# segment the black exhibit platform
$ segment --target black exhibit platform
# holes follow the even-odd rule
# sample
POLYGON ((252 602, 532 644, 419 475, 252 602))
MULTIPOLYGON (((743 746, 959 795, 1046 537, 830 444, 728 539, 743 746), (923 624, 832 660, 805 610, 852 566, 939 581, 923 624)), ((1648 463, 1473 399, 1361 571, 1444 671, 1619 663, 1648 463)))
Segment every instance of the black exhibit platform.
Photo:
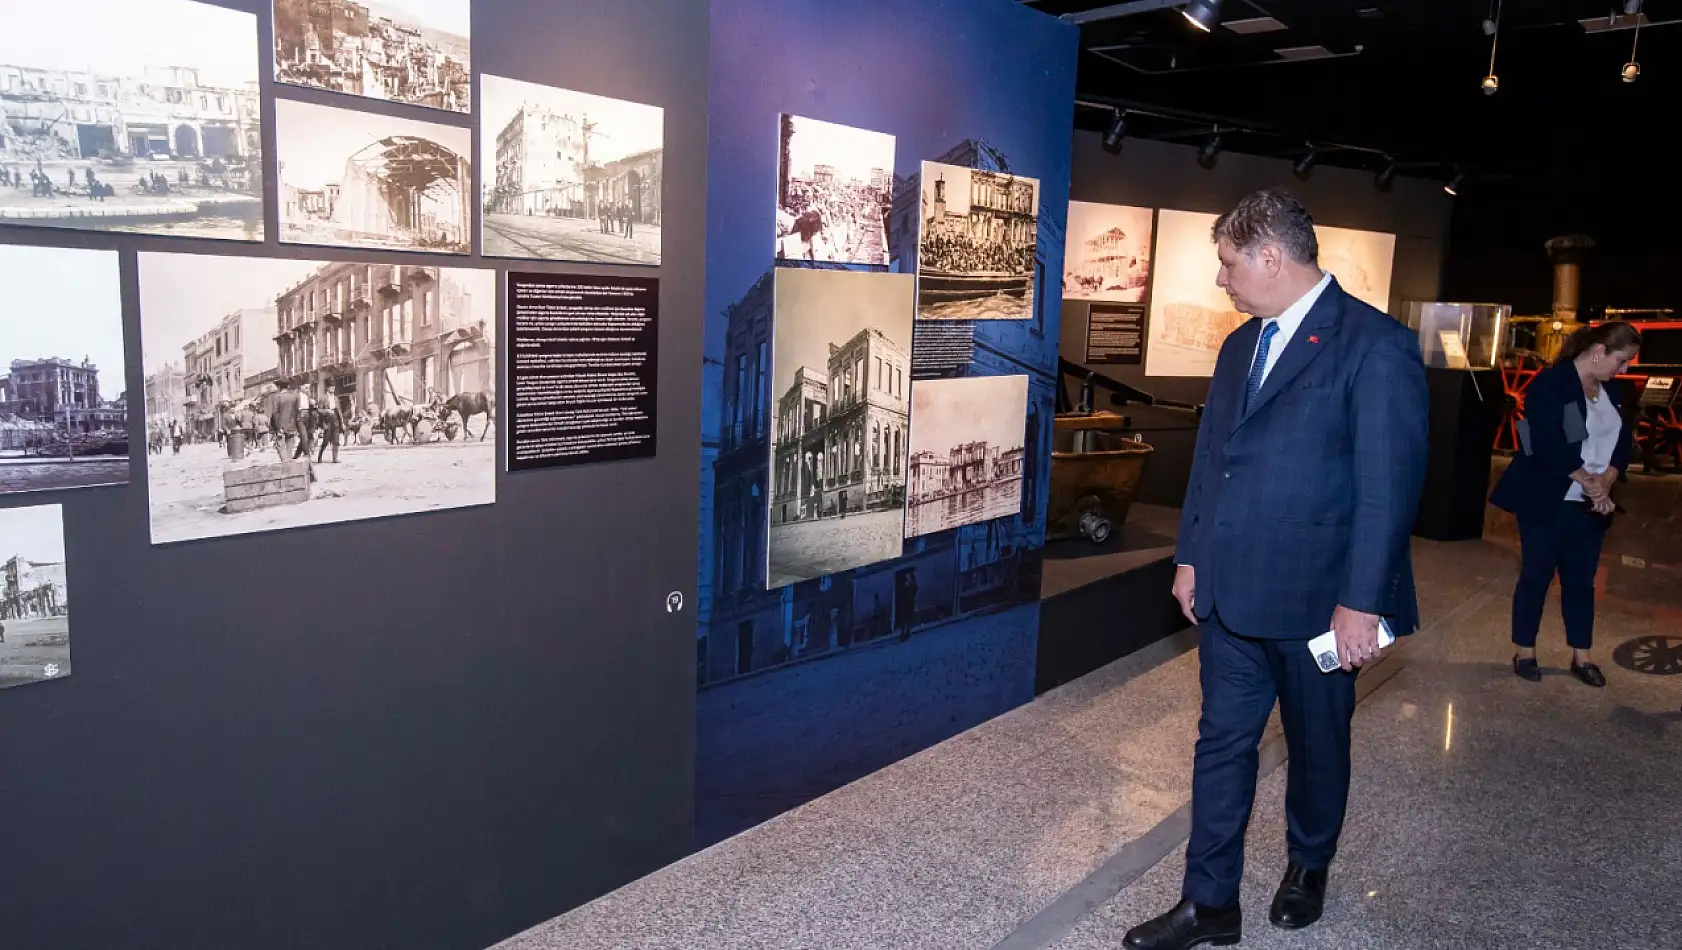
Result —
POLYGON ((1173 556, 1180 511, 1176 508, 1134 504, 1124 525, 1101 546, 1082 539, 1048 543, 1043 568, 1041 614, 1036 670, 1036 696, 1085 675, 1188 626, 1171 595, 1174 571, 1173 556))
POLYGON ((1488 495, 1493 442, 1506 399, 1500 373, 1495 370, 1458 370, 1427 367, 1426 371, 1430 397, 1429 460, 1414 535, 1439 542, 1482 538, 1485 502, 1488 495))

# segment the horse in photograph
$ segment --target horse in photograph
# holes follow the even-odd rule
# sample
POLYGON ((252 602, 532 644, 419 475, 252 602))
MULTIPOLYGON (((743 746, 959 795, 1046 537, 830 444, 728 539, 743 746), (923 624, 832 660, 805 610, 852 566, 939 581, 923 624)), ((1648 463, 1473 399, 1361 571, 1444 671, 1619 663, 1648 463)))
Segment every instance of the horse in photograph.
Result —
POLYGON ((484 391, 466 391, 452 396, 444 402, 440 418, 447 425, 452 412, 460 418, 464 437, 471 438, 471 434, 468 424, 472 417, 481 414, 485 415, 486 419, 478 440, 482 442, 494 424, 495 403, 491 393, 484 391))

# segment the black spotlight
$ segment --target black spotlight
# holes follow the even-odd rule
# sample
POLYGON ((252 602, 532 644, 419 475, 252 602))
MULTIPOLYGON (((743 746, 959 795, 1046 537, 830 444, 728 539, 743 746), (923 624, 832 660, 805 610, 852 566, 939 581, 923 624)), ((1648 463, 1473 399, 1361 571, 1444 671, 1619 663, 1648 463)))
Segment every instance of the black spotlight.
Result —
POLYGON ((1199 149, 1198 156, 1198 162, 1205 167, 1212 166, 1215 162, 1220 152, 1222 146, 1221 139, 1221 133, 1217 128, 1199 149))
POLYGON ((1458 167, 1456 167, 1449 181, 1444 187, 1444 191, 1451 196, 1457 196, 1463 185, 1465 176, 1464 170, 1458 167))
POLYGON ((1181 10, 1183 15, 1194 27, 1204 32, 1209 32, 1220 23, 1220 14, 1221 0, 1193 0, 1181 10))
POLYGON ((1114 152, 1119 150, 1126 128, 1126 114, 1120 110, 1116 108, 1102 140, 1103 147, 1109 151, 1114 152))
POLYGON ((1305 177, 1314 166, 1317 160, 1317 147, 1310 141, 1306 146, 1306 151, 1293 165, 1294 173, 1299 177, 1305 177))
POLYGON ((1397 170, 1397 162, 1392 158, 1386 157, 1385 163, 1375 177, 1375 187, 1382 189, 1388 188, 1393 180, 1397 170))

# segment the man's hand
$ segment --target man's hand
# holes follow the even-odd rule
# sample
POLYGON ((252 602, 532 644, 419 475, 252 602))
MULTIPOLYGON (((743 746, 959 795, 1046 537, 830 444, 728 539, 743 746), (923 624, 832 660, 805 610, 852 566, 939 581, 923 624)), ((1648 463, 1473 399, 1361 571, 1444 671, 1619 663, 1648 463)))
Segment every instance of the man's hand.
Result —
POLYGON ((1606 496, 1591 502, 1591 507, 1594 513, 1607 516, 1614 514, 1616 510, 1616 505, 1610 497, 1606 496))
POLYGON ((1195 626, 1198 622, 1194 610, 1194 604, 1196 584, 1195 569, 1188 565, 1178 565, 1176 571, 1172 592, 1182 609, 1183 615, 1195 626))
POLYGON ((1361 612, 1339 606, 1333 611, 1332 626, 1337 643, 1339 659, 1343 670, 1347 672, 1359 667, 1378 656, 1380 651, 1378 644, 1378 615, 1361 612))

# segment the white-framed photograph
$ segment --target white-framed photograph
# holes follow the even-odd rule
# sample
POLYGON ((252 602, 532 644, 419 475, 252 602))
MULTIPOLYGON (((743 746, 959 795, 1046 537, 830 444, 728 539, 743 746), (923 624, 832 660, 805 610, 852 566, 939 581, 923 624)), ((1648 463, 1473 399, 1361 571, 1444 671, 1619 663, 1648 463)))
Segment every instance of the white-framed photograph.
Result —
POLYGON ((1070 201, 1062 295, 1065 300, 1130 303, 1143 303, 1149 282, 1154 211, 1150 208, 1070 201))
POLYGON ((0 689, 70 676, 71 672, 69 605, 65 545, 61 505, 53 504, 0 510, 0 689))
POLYGON ((776 254, 778 260, 807 261, 886 266, 889 262, 887 230, 891 210, 894 179, 895 140, 892 135, 786 114, 779 117, 779 165, 776 254))
POLYGON ((496 488, 496 276, 490 269, 150 253, 139 254, 141 319, 148 439, 146 460, 152 543, 160 544, 495 503, 496 488))
POLYGON ((918 381, 912 388, 905 538, 911 538, 1013 515, 1021 512, 1029 382, 1026 374, 918 381))
POLYGON ((0 244, 0 424, 0 494, 120 484, 130 481, 129 409, 118 252, 0 244))
POLYGON ((274 0, 274 78, 278 82, 368 98, 461 113, 471 112, 471 0, 274 0))
POLYGON ((661 259, 664 110, 659 107, 490 75, 481 76, 481 206, 484 255, 497 257, 618 264, 660 265, 661 259))
POLYGON ((464 254, 471 253, 470 191, 472 178, 470 129, 282 99, 275 100, 276 143, 282 243, 464 254))
POLYGON ((264 240, 262 115, 259 93, 258 18, 251 14, 190 0, 76 0, 70 4, 36 3, 10 4, 0 16, 0 225, 49 227, 258 242, 264 240))
POLYGON ((921 168, 921 221, 918 250, 918 320, 1029 320, 1033 315, 1039 181, 1034 179, 997 172, 923 161, 921 168))
POLYGON ((784 267, 775 273, 771 368, 772 404, 767 588, 772 589, 897 557, 902 551, 907 457, 914 288, 911 275, 784 267))

